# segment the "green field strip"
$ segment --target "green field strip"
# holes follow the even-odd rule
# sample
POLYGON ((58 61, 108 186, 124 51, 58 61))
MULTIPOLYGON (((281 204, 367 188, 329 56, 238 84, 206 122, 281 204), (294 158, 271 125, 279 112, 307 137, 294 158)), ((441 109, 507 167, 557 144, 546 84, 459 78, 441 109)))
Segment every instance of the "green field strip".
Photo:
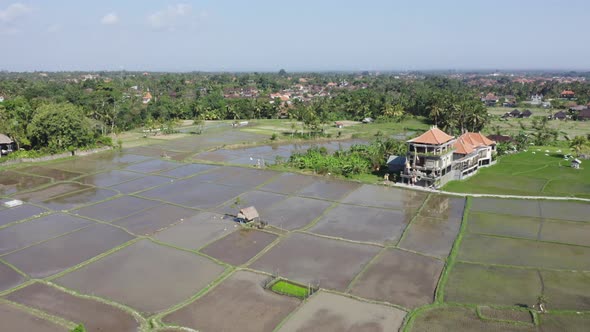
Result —
POLYGON ((475 234, 480 235, 486 237, 493 238, 506 239, 522 241, 541 243, 555 244, 567 246, 586 248, 590 248, 590 245, 585 245, 570 243, 561 242, 548 240, 540 240, 528 238, 511 236, 494 234, 484 233, 468 233, 471 234, 475 234))
POLYGON ((497 322, 518 325, 533 327, 536 326, 534 322, 534 316, 531 310, 522 309, 524 310, 512 309, 499 308, 497 307, 488 305, 482 306, 478 305, 475 310, 478 318, 484 321, 497 322), (494 309, 501 309, 508 310, 525 312, 530 315, 531 322, 526 322, 513 320, 493 318, 491 317, 487 317, 480 311, 484 307, 488 307, 494 309))
POLYGON ((455 263, 458 254, 462 239, 467 229, 468 217, 472 202, 472 198, 467 196, 466 201, 464 208, 463 216, 460 228, 458 233, 453 244, 451 251, 447 259, 439 280, 435 293, 435 303, 440 303, 444 302, 444 289, 448 280, 451 271, 455 263))
POLYGON ((567 269, 563 269, 551 268, 535 266, 529 266, 501 264, 489 263, 484 263, 475 261, 457 260, 456 262, 467 264, 485 266, 501 267, 514 269, 531 270, 549 271, 556 272, 577 272, 590 273, 590 270, 572 270, 571 268, 567 269))

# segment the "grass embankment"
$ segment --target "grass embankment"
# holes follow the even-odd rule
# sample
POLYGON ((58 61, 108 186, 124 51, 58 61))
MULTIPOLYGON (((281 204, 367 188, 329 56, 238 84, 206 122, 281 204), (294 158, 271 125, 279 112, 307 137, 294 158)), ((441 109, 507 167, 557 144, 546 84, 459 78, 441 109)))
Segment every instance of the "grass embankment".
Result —
POLYGON ((271 290, 277 293, 290 296, 295 297, 302 299, 305 299, 309 294, 308 288, 283 280, 280 280, 272 285, 271 290))
POLYGON ((531 147, 526 151, 501 157, 496 165, 480 169, 477 174, 466 180, 449 182, 442 190, 453 192, 483 194, 497 194, 539 196, 557 196, 590 198, 590 161, 583 161, 581 169, 575 169, 571 167, 571 160, 565 160, 562 155, 571 153, 569 149, 552 147, 531 147))

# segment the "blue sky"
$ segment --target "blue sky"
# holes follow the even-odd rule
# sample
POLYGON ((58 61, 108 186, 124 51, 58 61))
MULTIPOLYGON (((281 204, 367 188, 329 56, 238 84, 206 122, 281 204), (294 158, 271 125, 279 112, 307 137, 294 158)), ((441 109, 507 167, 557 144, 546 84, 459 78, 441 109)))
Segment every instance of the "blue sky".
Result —
POLYGON ((210 0, 191 1, 119 0, 88 1, 84 0, 0 0, 0 70, 77 70, 242 71, 277 71, 281 68, 292 71, 350 70, 507 69, 565 69, 590 70, 590 45, 588 41, 588 14, 590 10, 589 0, 502 0, 490 1, 468 0, 368 0, 360 1, 306 0, 290 1, 252 0, 248 1, 210 0))

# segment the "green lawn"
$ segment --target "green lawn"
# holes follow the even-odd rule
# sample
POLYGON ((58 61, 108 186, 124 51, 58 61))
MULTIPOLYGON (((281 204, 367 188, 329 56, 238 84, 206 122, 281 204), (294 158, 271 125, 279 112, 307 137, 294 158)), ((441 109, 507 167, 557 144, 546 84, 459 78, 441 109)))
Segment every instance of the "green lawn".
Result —
POLYGON ((465 193, 506 194, 536 196, 561 196, 590 198, 590 161, 583 162, 581 169, 574 169, 570 167, 570 162, 563 159, 563 153, 570 153, 569 149, 563 148, 559 149, 554 147, 530 147, 527 151, 501 157, 496 165, 480 169, 477 174, 466 180, 449 182, 442 190, 465 193))
POLYGON ((272 285, 271 290, 277 293, 295 297, 303 299, 307 297, 309 293, 307 288, 299 285, 294 284, 290 282, 282 280, 280 280, 272 285))

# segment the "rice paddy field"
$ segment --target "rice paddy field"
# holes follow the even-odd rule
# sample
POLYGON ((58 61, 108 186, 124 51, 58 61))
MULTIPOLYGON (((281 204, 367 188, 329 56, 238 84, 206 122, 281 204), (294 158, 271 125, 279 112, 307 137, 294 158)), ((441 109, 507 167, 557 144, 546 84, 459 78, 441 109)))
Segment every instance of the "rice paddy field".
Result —
MULTIPOLYGON (((9 331, 69 331, 81 323, 90 331, 586 331, 590 322, 590 204, 584 202, 451 196, 298 174, 277 172, 200 159, 213 146, 227 141, 216 135, 167 140, 149 145, 38 164, 0 169, 0 320, 9 331), (245 226, 234 218, 239 208, 255 205, 262 220, 269 224, 263 228, 245 226), (548 312, 543 314, 532 308, 540 295, 546 296, 548 312), (12 207, 4 203, 17 199, 24 204, 12 207)), ((255 138, 252 133, 233 133, 225 138, 233 143, 255 138)), ((261 153, 273 148, 258 147, 261 153)))

